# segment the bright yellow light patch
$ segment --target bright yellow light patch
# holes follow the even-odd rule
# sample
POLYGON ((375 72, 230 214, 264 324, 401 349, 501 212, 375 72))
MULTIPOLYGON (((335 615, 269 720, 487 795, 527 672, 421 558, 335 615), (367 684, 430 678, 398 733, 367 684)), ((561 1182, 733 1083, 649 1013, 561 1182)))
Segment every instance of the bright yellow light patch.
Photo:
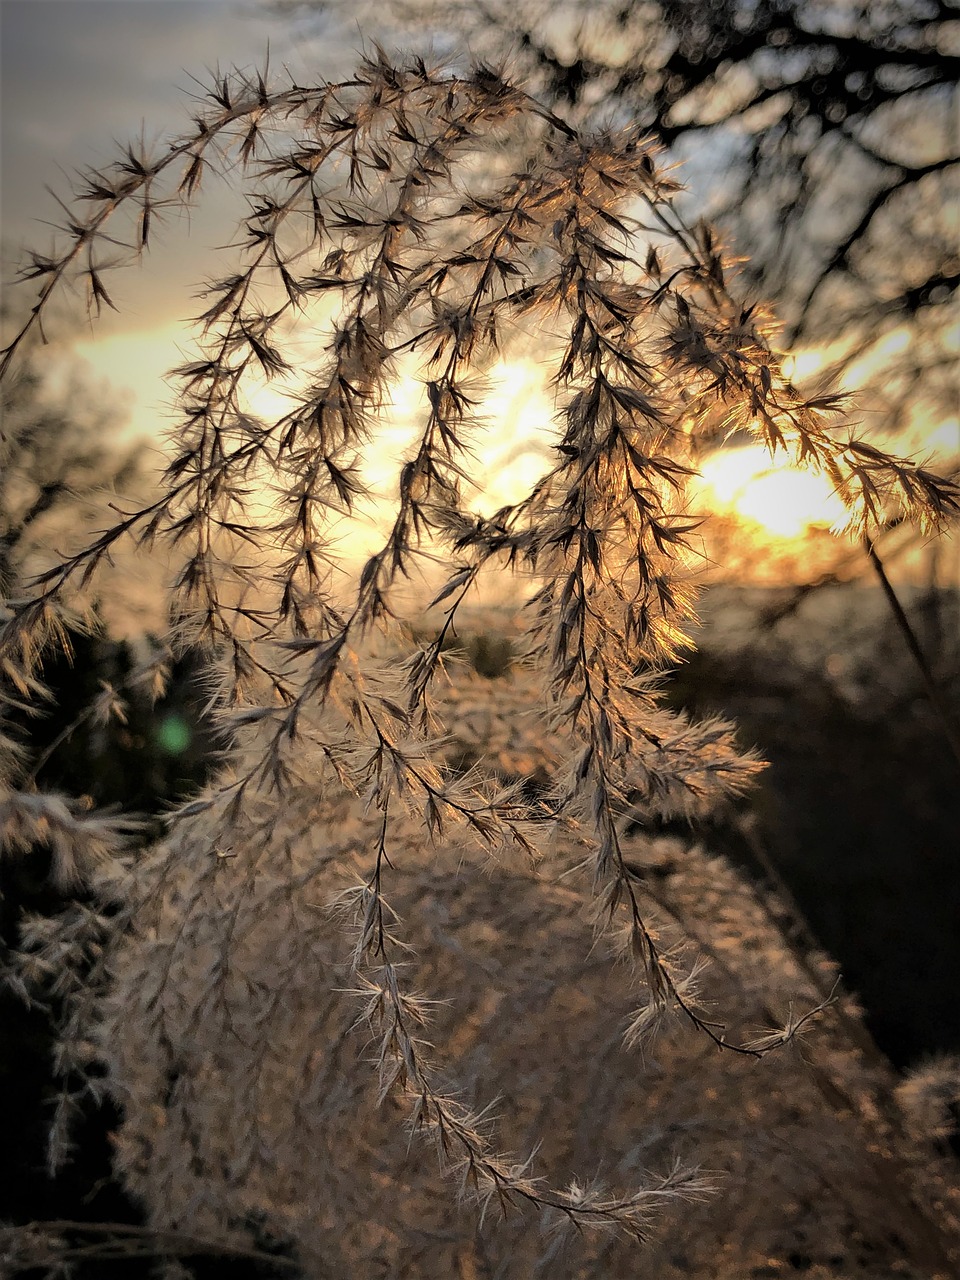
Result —
POLYGON ((502 506, 520 501, 549 467, 548 449, 554 438, 555 407, 542 364, 535 360, 522 356, 509 360, 498 361, 488 373, 489 390, 478 407, 481 417, 486 424, 482 449, 481 468, 477 478, 482 494, 478 506, 488 515, 502 506))
POLYGON ((111 383, 111 391, 130 414, 130 433, 159 439, 172 427, 175 419, 172 407, 176 397, 175 388, 165 382, 165 376, 171 368, 187 360, 189 336, 182 324, 170 324, 155 329, 120 332, 78 341, 73 346, 74 352, 87 362, 95 376, 106 378, 111 383))
POLYGON ((720 451, 707 459, 702 468, 702 485, 705 499, 718 514, 735 515, 761 525, 771 537, 789 539, 803 536, 810 528, 842 526, 848 521, 846 509, 827 478, 819 473, 798 468, 782 455, 773 460, 766 449, 758 444, 720 451))

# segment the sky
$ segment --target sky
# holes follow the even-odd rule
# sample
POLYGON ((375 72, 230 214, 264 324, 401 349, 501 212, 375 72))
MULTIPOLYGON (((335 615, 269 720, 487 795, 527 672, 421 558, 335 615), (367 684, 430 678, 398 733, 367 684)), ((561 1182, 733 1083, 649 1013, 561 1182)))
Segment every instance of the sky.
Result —
MULTIPOLYGON (((51 226, 64 216, 48 186, 66 199, 76 170, 110 163, 119 145, 142 132, 148 141, 159 142, 189 126, 190 95, 201 92, 196 79, 209 82, 209 68, 263 67, 269 43, 270 65, 279 78, 285 66, 301 84, 341 75, 354 63, 362 43, 361 31, 349 19, 321 24, 315 13, 298 19, 276 15, 257 0, 0 0, 0 121, 0 216, 5 281, 12 279, 29 249, 47 250, 55 235, 51 226)), ((121 314, 106 310, 93 328, 86 322, 83 297, 76 297, 73 310, 80 332, 71 345, 95 379, 109 383, 109 394, 124 404, 134 431, 159 440, 175 420, 170 407, 173 395, 162 376, 191 355, 188 317, 199 309, 192 295, 211 272, 211 249, 229 241, 245 207, 209 185, 199 209, 191 213, 189 228, 169 222, 140 266, 110 275, 108 285, 121 314)), ((493 389, 495 414, 505 405, 528 424, 549 427, 551 412, 542 389, 532 385, 529 367, 510 371, 493 389)), ((538 462, 512 452, 512 468, 527 481, 538 462)), ((21 306, 33 302, 35 285, 18 287, 21 306)), ((509 498, 493 484, 490 496, 494 509, 509 498)))
MULTIPOLYGON (((348 21, 318 29, 317 20, 275 15, 257 0, 0 0, 0 223, 4 281, 9 280, 27 248, 48 249, 53 233, 47 224, 63 216, 47 186, 67 197, 75 169, 109 163, 119 144, 142 133, 149 143, 174 135, 188 125, 191 100, 214 67, 263 67, 269 43, 271 68, 287 67, 300 83, 342 74, 362 44, 361 32, 348 21)), ((79 335, 73 346, 95 380, 109 380, 109 395, 126 406, 132 430, 158 440, 172 425, 171 395, 162 374, 190 355, 190 335, 184 321, 198 309, 193 295, 210 271, 210 249, 229 241, 243 208, 214 188, 187 227, 170 222, 142 266, 110 277, 110 288, 122 310, 119 316, 106 311, 95 332, 84 326, 83 298, 75 299, 79 335)), ((537 389, 526 385, 528 371, 518 367, 508 378, 507 400, 530 419, 547 426, 551 410, 537 389)), ((29 286, 17 291, 28 306, 34 296, 29 286)), ((723 476, 721 482, 739 494, 735 477, 723 476)), ((774 493, 767 506, 785 505, 774 493)), ((834 519, 828 502, 823 519, 834 519)))
MULTIPOLYGON (((271 69, 279 76, 286 67, 301 84, 341 76, 354 63, 363 41, 359 29, 348 20, 323 26, 314 14, 299 20, 273 14, 255 0, 0 0, 0 221, 5 282, 11 280, 31 249, 46 251, 54 240, 53 226, 65 215, 48 188, 67 199, 75 171, 108 164, 117 154, 117 146, 142 134, 156 144, 189 128, 190 95, 201 92, 197 79, 209 84, 209 68, 263 67, 269 43, 271 69)), ((188 319, 200 309, 193 295, 211 272, 211 249, 229 242, 245 207, 224 190, 205 182, 203 200, 185 227, 171 215, 140 266, 110 274, 107 284, 120 314, 105 310, 93 326, 86 320, 84 298, 76 296, 72 312, 79 330, 69 345, 87 378, 127 412, 128 430, 159 443, 176 424, 173 390, 163 379, 168 370, 194 356, 188 319)), ((521 367, 494 384, 492 410, 549 429, 551 412, 542 388, 532 385, 529 368, 521 367)), ((388 448, 375 457, 370 482, 395 485, 394 455, 403 452, 410 431, 402 424, 385 430, 388 448)), ((542 456, 526 457, 505 441, 489 462, 496 480, 497 459, 506 449, 516 481, 532 481, 531 466, 539 470, 542 456)), ((37 286, 30 284, 14 289, 23 308, 32 304, 37 286)), ((488 497, 493 510, 511 497, 492 482, 488 497)), ((408 393, 410 417, 419 411, 408 393)))
MULTIPOLYGON (((361 44, 359 31, 349 26, 319 32, 316 14, 306 21, 274 14, 258 0, 0 0, 0 251, 4 286, 14 279, 29 250, 48 251, 64 214, 54 195, 68 199, 76 171, 104 166, 116 157, 118 146, 141 135, 154 144, 188 129, 193 98, 210 82, 210 69, 263 68, 269 47, 270 68, 279 79, 285 67, 302 83, 341 73, 361 44)), ((211 250, 230 241, 244 207, 208 182, 202 203, 185 226, 172 214, 152 237, 154 246, 139 267, 111 274, 108 285, 121 314, 106 311, 94 327, 87 322, 83 297, 74 298, 69 314, 79 330, 72 347, 97 383, 109 382, 109 394, 125 406, 134 431, 159 438, 169 428, 171 394, 162 376, 191 350, 187 321, 198 309, 193 295, 211 272, 211 250)), ((5 289, 7 303, 23 308, 33 303, 35 285, 5 289)))
POLYGON ((148 139, 176 130, 186 119, 190 91, 198 91, 193 77, 204 79, 207 67, 262 64, 269 39, 277 61, 298 61, 292 25, 275 20, 251 0, 0 0, 0 67, 2 71, 2 193, 0 197, 5 242, 36 242, 35 217, 55 214, 55 205, 43 187, 52 184, 63 193, 73 168, 104 163, 115 154, 115 146, 143 128, 148 139))
MULTIPOLYGON (((200 91, 195 79, 207 81, 209 67, 263 66, 268 46, 273 67, 287 65, 298 78, 309 75, 308 60, 318 49, 290 19, 277 19, 254 0, 0 0, 0 212, 4 282, 9 281, 31 247, 45 252, 54 237, 50 224, 64 216, 49 189, 67 198, 75 170, 106 165, 116 154, 117 144, 143 133, 149 143, 177 133, 189 123, 190 94, 200 91)), ((163 372, 180 359, 178 344, 186 338, 182 323, 191 312, 191 294, 209 271, 209 248, 228 240, 237 215, 222 193, 213 195, 199 215, 192 215, 189 236, 178 225, 161 228, 158 247, 139 269, 111 278, 123 316, 106 313, 93 335, 75 345, 98 377, 108 376, 128 405, 138 430, 150 431, 152 417, 168 395, 159 380, 163 372)), ((29 286, 8 294, 22 305, 32 299, 29 286)), ((337 59, 332 43, 325 50, 329 71, 337 59)), ((76 316, 83 321, 83 300, 77 299, 76 316)))
MULTIPOLYGON (((0 221, 4 281, 12 281, 30 249, 46 251, 54 240, 53 226, 65 216, 49 188, 66 200, 75 171, 109 164, 120 145, 142 133, 148 142, 159 142, 189 127, 190 98, 209 82, 210 68, 263 68, 269 46, 270 67, 279 80, 285 67, 301 84, 339 76, 354 63, 363 42, 360 30, 348 20, 320 22, 315 13, 297 18, 278 15, 257 0, 0 0, 0 221)), ((79 329, 71 348, 94 378, 125 406, 133 431, 160 439, 172 425, 171 393, 163 374, 192 355, 188 318, 199 310, 193 294, 211 273, 211 250, 230 241, 245 206, 206 182, 202 202, 186 227, 171 217, 140 266, 111 274, 107 283, 120 315, 106 309, 93 327, 86 321, 84 299, 77 296, 71 312, 79 329)), ((534 406, 537 420, 548 426, 551 413, 522 370, 512 381, 511 396, 534 406)), ((28 284, 11 291, 23 308, 32 304, 37 286, 28 284)))

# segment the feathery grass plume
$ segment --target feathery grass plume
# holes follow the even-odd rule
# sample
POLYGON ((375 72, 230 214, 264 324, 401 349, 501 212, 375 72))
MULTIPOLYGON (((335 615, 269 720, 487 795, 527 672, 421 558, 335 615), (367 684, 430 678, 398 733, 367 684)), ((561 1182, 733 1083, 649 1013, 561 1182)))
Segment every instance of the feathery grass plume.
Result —
MULTIPOLYGON (((698 523, 683 494, 702 425, 718 413, 832 477, 858 531, 901 511, 935 529, 959 508, 956 485, 908 461, 884 455, 850 435, 836 397, 803 398, 781 373, 762 311, 739 300, 710 228, 685 226, 671 203, 678 187, 636 130, 582 134, 488 66, 456 75, 375 51, 345 82, 273 87, 258 75, 218 74, 186 133, 155 154, 130 146, 113 165, 85 175, 60 245, 25 269, 41 286, 34 313, 2 357, 6 373, 59 288, 80 279, 98 312, 120 249, 143 254, 155 210, 200 199, 206 169, 224 169, 250 203, 229 263, 204 285, 196 355, 179 369, 181 418, 160 493, 40 577, 0 631, 0 662, 17 697, 36 691, 43 652, 122 538, 179 556, 170 604, 176 642, 207 646, 210 702, 232 747, 215 781, 169 816, 167 837, 142 854, 105 861, 108 829, 12 782, 6 806, 13 843, 55 834, 62 876, 83 870, 98 905, 25 932, 25 966, 64 976, 63 1071, 121 1103, 116 1169, 142 1202, 161 1255, 178 1233, 242 1251, 263 1214, 313 1275, 352 1274, 375 1263, 391 1274, 638 1275, 634 1243, 662 1218, 682 1241, 656 1274, 681 1274, 710 1235, 699 1200, 716 1179, 691 1171, 699 1149, 737 1179, 781 1178, 782 1197, 820 1194, 823 1132, 805 1133, 787 1157, 776 1148, 776 1106, 830 1107, 831 1176, 842 1190, 821 1231, 835 1243, 852 1227, 881 1242, 886 1228, 863 1187, 896 1187, 903 1204, 897 1226, 918 1265, 947 1266, 943 1222, 956 1212, 944 1182, 936 1212, 913 1202, 912 1167, 873 1102, 881 1093, 853 1048, 826 1030, 812 1069, 781 1054, 780 1096, 742 1099, 751 1062, 826 1020, 834 995, 790 956, 755 900, 720 862, 649 834, 659 817, 695 816, 747 788, 759 765, 722 723, 693 724, 660 705, 657 677, 684 652, 693 603, 691 538, 698 523), (535 334, 553 363, 558 429, 551 462, 524 498, 488 516, 473 511, 469 480, 485 371, 518 334, 535 334), (512 699, 531 724, 536 787, 478 741, 443 653, 477 578, 499 566, 528 584, 512 699), (425 389, 420 430, 400 468, 383 543, 355 569, 336 544, 337 529, 365 503, 364 468, 401 368, 425 389), (401 644, 404 584, 439 562, 439 634, 411 650, 401 644), (703 1034, 683 1041, 663 1027, 664 1062, 603 1076, 616 1054, 671 1013, 703 1034), (416 1154, 421 1137, 435 1145, 440 1170, 480 1212, 481 1234, 438 1193, 436 1172, 416 1154), (721 1087, 741 1097, 746 1138, 718 1134, 705 1098, 721 1087), (264 379, 287 389, 291 407, 271 422, 250 413, 247 392, 264 379), (741 1013, 777 1030, 758 1037, 723 1020, 741 1013), (577 1251, 560 1253, 566 1227, 585 1230, 577 1251), (542 1088, 542 1060, 555 1064, 556 1084, 542 1088), (541 1213, 545 1235, 524 1225, 528 1209, 541 1213), (683 1234, 676 1204, 699 1226, 683 1234), (700 954, 718 976, 698 980, 700 954), (664 1128, 659 1099, 679 1117, 664 1128)), ((770 1201, 753 1209, 740 1254, 714 1274, 747 1274, 791 1216, 770 1201)))

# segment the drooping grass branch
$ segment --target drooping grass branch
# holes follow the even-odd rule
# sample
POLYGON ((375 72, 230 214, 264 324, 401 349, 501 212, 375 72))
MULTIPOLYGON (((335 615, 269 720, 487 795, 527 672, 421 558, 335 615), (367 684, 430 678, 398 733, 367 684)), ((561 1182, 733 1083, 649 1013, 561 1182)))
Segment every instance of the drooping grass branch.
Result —
MULTIPOLYGON (((157 1054, 155 1086, 192 1147, 190 1203, 209 1208, 213 1182, 253 1189, 275 1158, 261 1128, 263 1079, 288 1067, 260 1029, 279 1020, 301 964, 316 959, 325 984, 345 962, 375 1036, 380 1102, 399 1097, 415 1130, 433 1135, 441 1163, 482 1206, 533 1207, 578 1226, 616 1227, 643 1239, 654 1205, 704 1186, 680 1167, 619 1196, 575 1180, 565 1192, 545 1186, 522 1161, 496 1153, 488 1119, 447 1089, 421 1035, 426 1006, 404 988, 404 936, 382 882, 451 840, 501 858, 552 861, 551 834, 582 842, 600 932, 621 936, 647 997, 626 1030, 629 1045, 674 1007, 717 1047, 756 1058, 793 1041, 830 1000, 756 1039, 737 1042, 695 1000, 693 973, 665 954, 644 910, 624 844, 624 816, 651 819, 742 793, 759 766, 722 725, 693 726, 659 705, 658 676, 683 653, 692 612, 691 539, 700 519, 685 496, 700 432, 718 413, 832 478, 859 532, 895 513, 938 527, 960 509, 957 484, 851 436, 837 396, 804 397, 782 375, 763 312, 740 298, 712 232, 683 223, 655 149, 636 129, 583 135, 486 66, 465 77, 375 54, 344 82, 272 89, 263 77, 218 76, 188 133, 154 157, 132 147, 112 166, 86 176, 57 251, 33 257, 24 275, 42 282, 32 315, 3 354, 6 373, 62 285, 84 280, 94 312, 109 301, 106 252, 125 246, 132 261, 149 248, 153 211, 201 199, 204 169, 222 164, 250 201, 232 262, 203 287, 197 355, 179 369, 181 422, 158 500, 125 514, 89 546, 42 576, 0 629, 3 675, 23 695, 40 692, 42 652, 62 634, 61 618, 123 538, 179 556, 169 601, 178 641, 207 647, 211 701, 234 747, 214 782, 170 816, 168 835, 132 873, 127 862, 103 877, 116 914, 88 992, 74 992, 73 1031, 112 1025, 121 988, 157 1054), (499 566, 527 575, 525 656, 540 674, 544 724, 563 744, 553 785, 538 797, 500 779, 450 768, 442 703, 443 644, 480 572, 499 566), (551 370, 559 423, 551 461, 526 495, 489 517, 473 510, 469 475, 481 425, 484 375, 520 337, 535 337, 551 370), (337 528, 371 500, 364 474, 401 375, 421 383, 425 409, 397 475, 382 543, 357 566, 336 549, 337 528), (221 1135, 197 1131, 198 1092, 216 1072, 216 1048, 201 1061, 189 1045, 210 1024, 251 1063, 240 1107, 251 1119, 241 1152, 216 1149, 221 1135), (360 856, 336 823, 372 839, 375 861, 339 901, 350 905, 350 960, 329 961, 303 895, 360 856), (438 638, 409 656, 377 649, 398 631, 403 583, 437 562, 445 567, 435 600, 447 610, 438 638), (286 390, 291 408, 269 422, 251 412, 250 394, 263 379, 286 390), (149 977, 135 993, 122 988, 126 949, 150 952, 149 977), (272 948, 261 937, 274 916, 286 923, 272 948), (235 1016, 238 988, 254 1010, 247 1025, 235 1016)), ((154 1187, 157 1219, 175 1217, 172 1166, 154 1187)), ((295 1087, 314 1099, 318 1069, 308 1053, 295 1087)), ((127 1149, 125 1170, 135 1184, 152 1157, 127 1149)), ((38 927, 35 951, 57 946, 38 927)))

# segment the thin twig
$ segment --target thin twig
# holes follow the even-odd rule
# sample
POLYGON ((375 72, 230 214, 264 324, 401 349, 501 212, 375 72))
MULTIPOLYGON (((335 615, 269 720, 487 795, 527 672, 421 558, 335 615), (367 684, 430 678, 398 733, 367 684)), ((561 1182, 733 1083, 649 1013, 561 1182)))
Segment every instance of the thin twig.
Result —
POLYGON ((892 614, 908 649, 921 675, 929 702, 936 715, 945 738, 957 763, 960 768, 960 733, 946 707, 943 691, 933 673, 912 625, 890 581, 873 540, 866 537, 864 545, 879 580, 892 614))

